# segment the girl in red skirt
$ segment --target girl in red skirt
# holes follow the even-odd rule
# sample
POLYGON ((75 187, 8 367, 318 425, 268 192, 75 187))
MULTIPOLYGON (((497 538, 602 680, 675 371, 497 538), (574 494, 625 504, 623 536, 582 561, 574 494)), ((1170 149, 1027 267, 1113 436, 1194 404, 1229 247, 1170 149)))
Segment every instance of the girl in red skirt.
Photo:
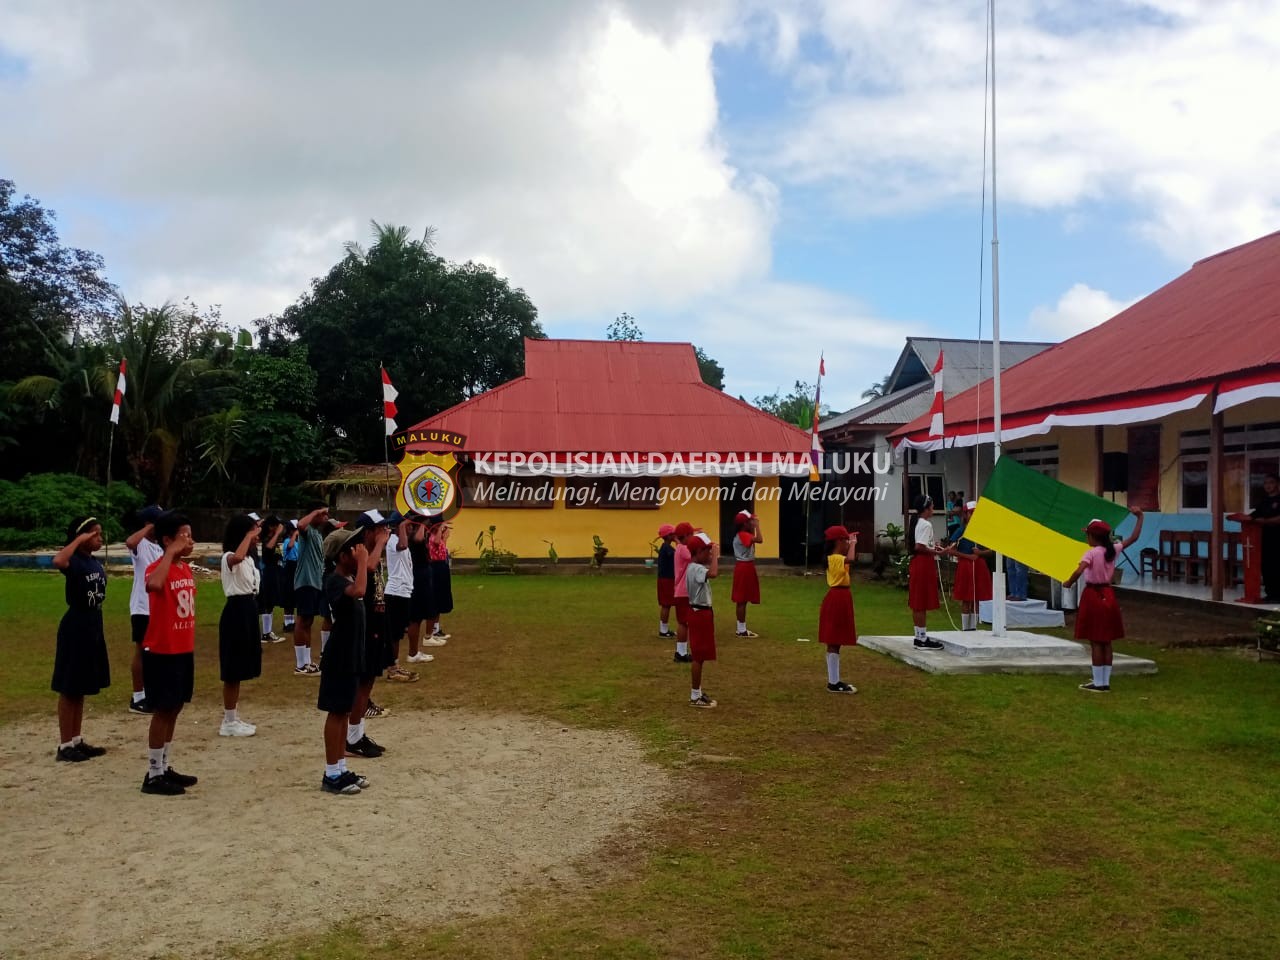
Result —
POLYGON ((991 552, 963 536, 977 504, 971 500, 962 507, 962 526, 957 532, 954 550, 958 562, 953 589, 953 598, 962 604, 962 631, 977 630, 979 620, 978 603, 992 600, 992 576, 985 559, 991 552))
POLYGON ((1085 529, 1089 546, 1077 568, 1063 584, 1070 589, 1083 574, 1086 588, 1080 601, 1075 624, 1075 638, 1091 642, 1092 681, 1080 685, 1080 689, 1092 692, 1109 692, 1113 656, 1112 645, 1114 640, 1122 638, 1125 632, 1121 612, 1112 587, 1112 579, 1119 553, 1134 543, 1140 536, 1143 523, 1143 510, 1134 507, 1131 512, 1137 517, 1134 529, 1117 547, 1111 536, 1112 529, 1105 521, 1093 519, 1085 529))
POLYGON ((844 645, 856 645, 857 637, 854 610, 850 587, 850 569, 856 554, 856 534, 851 535, 844 526, 831 526, 825 532, 827 547, 827 581, 829 589, 822 602, 819 621, 819 641, 826 646, 828 679, 827 690, 833 693, 854 694, 857 688, 840 680, 840 648, 844 645))
POLYGON ((658 528, 658 537, 662 542, 657 552, 657 598, 660 611, 659 638, 675 640, 677 636, 669 627, 670 612, 675 602, 674 596, 675 576, 675 550, 673 544, 675 537, 675 526, 666 522, 658 528))
POLYGON ((733 542, 735 561, 731 598, 736 606, 737 624, 736 636, 743 638, 754 638, 759 635, 747 629, 746 622, 747 603, 760 604, 760 590, 758 576, 754 561, 756 545, 762 542, 758 518, 744 509, 735 516, 736 532, 733 542))
POLYGON ((938 581, 937 556, 954 554, 954 548, 942 548, 935 541, 935 533, 931 520, 934 511, 932 499, 926 495, 915 497, 912 506, 917 518, 907 530, 907 548, 912 557, 909 569, 909 589, 908 602, 912 613, 914 628, 914 648, 922 650, 943 650, 942 643, 926 635, 927 612, 940 607, 938 581))
POLYGON ((690 535, 687 541, 690 552, 690 559, 686 572, 686 587, 689 605, 688 620, 688 639, 691 662, 691 682, 690 705, 696 708, 714 708, 718 704, 702 690, 703 663, 716 660, 715 629, 709 580, 718 576, 718 547, 705 532, 698 531, 690 535))

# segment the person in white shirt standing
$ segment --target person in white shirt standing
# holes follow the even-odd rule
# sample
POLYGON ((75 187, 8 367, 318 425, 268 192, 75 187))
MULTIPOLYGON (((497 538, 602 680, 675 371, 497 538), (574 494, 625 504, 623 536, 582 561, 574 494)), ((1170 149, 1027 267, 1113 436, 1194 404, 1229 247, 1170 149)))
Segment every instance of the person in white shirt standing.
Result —
POLYGON ((131 558, 133 570, 133 580, 130 598, 131 635, 134 647, 131 665, 132 693, 129 710, 138 714, 149 714, 153 711, 146 701, 143 679, 141 652, 142 641, 146 634, 150 612, 149 600, 146 590, 146 569, 164 554, 154 535, 154 523, 164 511, 157 505, 149 505, 138 512, 136 520, 143 525, 126 539, 126 544, 131 558))
POLYGON ((226 600, 219 622, 219 654, 221 678, 223 685, 224 717, 218 734, 228 737, 247 737, 255 734, 256 726, 239 719, 238 706, 241 682, 260 677, 262 660, 257 597, 260 587, 260 573, 256 561, 256 547, 260 538, 261 521, 254 514, 240 514, 230 519, 225 530, 221 563, 221 581, 226 600))
POLYGON ((387 680, 393 682, 413 682, 419 679, 418 673, 402 668, 399 663, 400 644, 410 621, 410 609, 414 586, 413 562, 409 549, 409 516, 400 516, 385 547, 388 576, 384 590, 386 627, 388 634, 388 642, 394 654, 394 661, 384 674, 387 680))

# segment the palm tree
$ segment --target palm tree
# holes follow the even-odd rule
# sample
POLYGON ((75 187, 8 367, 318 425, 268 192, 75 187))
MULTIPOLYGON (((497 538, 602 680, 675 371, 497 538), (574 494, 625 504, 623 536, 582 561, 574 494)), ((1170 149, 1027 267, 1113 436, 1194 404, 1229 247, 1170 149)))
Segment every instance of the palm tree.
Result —
POLYGON ((862 392, 861 397, 865 399, 876 399, 887 395, 892 374, 888 374, 870 387, 862 392))

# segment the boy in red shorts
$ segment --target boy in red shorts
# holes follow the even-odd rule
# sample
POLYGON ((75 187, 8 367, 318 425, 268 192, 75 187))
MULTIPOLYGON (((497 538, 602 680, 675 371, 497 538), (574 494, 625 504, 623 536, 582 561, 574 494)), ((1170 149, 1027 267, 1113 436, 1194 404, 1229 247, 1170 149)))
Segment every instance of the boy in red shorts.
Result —
POLYGON ((715 629, 709 580, 718 576, 718 550, 708 535, 700 530, 689 537, 690 560, 686 573, 686 588, 689 606, 687 633, 691 664, 691 682, 690 705, 699 708, 713 708, 718 704, 702 691, 702 671, 704 662, 716 660, 715 629))
POLYGON ((692 658, 689 653, 689 634, 688 627, 689 599, 686 578, 687 571, 690 560, 690 549, 686 542, 694 533, 692 525, 687 522, 681 522, 674 527, 674 576, 673 601, 677 622, 677 641, 673 661, 677 663, 692 663, 692 658))
POLYGON ((194 547, 189 519, 171 510, 157 518, 153 532, 164 553, 146 569, 146 586, 150 612, 145 636, 141 644, 143 679, 149 705, 153 708, 148 735, 148 771, 141 788, 142 793, 178 796, 197 783, 197 777, 181 775, 169 765, 170 751, 178 715, 192 697, 194 677, 195 583, 193 573, 185 561, 194 547))

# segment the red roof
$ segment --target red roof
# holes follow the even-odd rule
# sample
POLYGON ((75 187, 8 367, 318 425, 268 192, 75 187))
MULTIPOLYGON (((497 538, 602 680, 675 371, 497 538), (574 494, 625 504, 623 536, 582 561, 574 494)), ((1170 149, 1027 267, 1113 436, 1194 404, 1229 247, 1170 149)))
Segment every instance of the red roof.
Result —
POLYGON ((687 343, 525 339, 525 375, 453 407, 409 429, 416 431, 441 430, 464 435, 468 453, 504 452, 687 453, 809 453, 810 439, 806 432, 702 382, 693 346, 687 343))
MULTIPOLYGON (((1002 376, 1002 428, 1032 425, 1051 419, 1069 423, 1133 422, 1141 407, 1157 417, 1170 406, 1195 406, 1216 386, 1225 391, 1245 382, 1280 381, 1280 235, 1280 231, 1199 261, 1190 270, 1106 322, 1046 350, 1005 371, 1002 376), (1129 410, 1130 418, 1108 419, 1111 414, 1129 410)), ((993 382, 989 381, 946 401, 946 437, 970 435, 980 414, 981 430, 990 430, 993 382)), ((898 429, 890 436, 918 441, 926 438, 930 419, 925 415, 898 429)))

